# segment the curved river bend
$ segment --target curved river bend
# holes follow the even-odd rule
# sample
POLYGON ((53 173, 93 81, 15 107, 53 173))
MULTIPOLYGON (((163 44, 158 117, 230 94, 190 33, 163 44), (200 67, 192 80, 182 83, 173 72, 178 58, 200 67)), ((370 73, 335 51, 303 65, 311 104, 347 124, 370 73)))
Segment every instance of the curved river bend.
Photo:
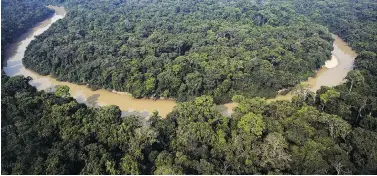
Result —
MULTIPOLYGON (((25 69, 22 63, 26 48, 35 37, 36 36, 41 34, 45 31, 55 22, 62 18, 66 15, 66 11, 63 7, 51 6, 47 6, 55 11, 55 14, 50 18, 38 24, 20 37, 17 42, 11 44, 6 47, 4 55, 8 65, 4 68, 4 72, 9 76, 21 75, 25 76, 29 76, 34 79, 29 83, 34 86, 39 90, 47 90, 52 89, 57 85, 65 85, 69 87, 71 95, 80 103, 84 103, 90 106, 118 105, 125 115, 138 115, 146 117, 154 111, 158 111, 161 116, 165 117, 173 109, 176 104, 176 102, 172 100, 159 100, 155 101, 150 99, 135 99, 130 95, 126 93, 111 92, 103 89, 101 89, 94 91, 83 85, 78 85, 71 83, 58 81, 50 76, 42 76, 29 70, 25 69)), ((334 86, 342 83, 348 72, 352 69, 354 60, 356 54, 343 40, 336 36, 334 36, 335 40, 334 45, 333 55, 332 59, 326 62, 326 66, 317 71, 315 78, 310 77, 305 83, 310 84, 310 90, 315 92, 317 90, 322 86, 334 86)), ((229 115, 232 113, 232 109, 237 105, 235 102, 217 106, 217 108, 225 115, 229 115)), ((280 95, 271 100, 290 100, 292 96, 290 93, 284 96, 280 95)))
POLYGON ((156 110, 158 111, 160 115, 165 116, 170 112, 176 104, 175 101, 169 100, 162 100, 154 101, 150 99, 135 99, 125 93, 120 93, 112 92, 102 89, 94 91, 83 85, 78 85, 67 82, 61 82, 50 76, 42 76, 30 70, 26 69, 22 63, 26 48, 35 37, 41 34, 45 31, 55 22, 62 18, 66 15, 66 11, 63 7, 51 6, 47 6, 55 11, 55 14, 50 18, 45 20, 37 25, 19 38, 18 41, 6 47, 4 55, 7 62, 6 67, 4 67, 5 73, 9 76, 14 76, 18 75, 29 76, 34 79, 29 83, 34 86, 39 90, 46 90, 51 89, 57 85, 67 85, 70 89, 70 94, 80 103, 84 103, 90 106, 118 105, 125 115, 132 115, 130 114, 139 115, 145 117, 150 113, 156 110))
MULTIPOLYGON (((332 52, 332 56, 331 60, 326 61, 325 65, 316 71, 315 77, 309 77, 307 81, 301 83, 308 85, 310 91, 315 92, 320 89, 321 86, 328 86, 330 87, 338 85, 344 82, 344 78, 348 75, 346 74, 353 69, 354 61, 357 55, 355 51, 350 48, 347 43, 342 40, 341 38, 336 35, 332 35, 335 40, 333 44, 334 49, 332 52)), ((229 103, 227 104, 221 105, 226 111, 222 114, 228 115, 233 112, 233 108, 237 106, 237 103, 229 103)), ((287 93, 289 94, 283 95, 277 95, 275 98, 266 100, 269 101, 290 100, 293 96, 291 92, 287 93)))

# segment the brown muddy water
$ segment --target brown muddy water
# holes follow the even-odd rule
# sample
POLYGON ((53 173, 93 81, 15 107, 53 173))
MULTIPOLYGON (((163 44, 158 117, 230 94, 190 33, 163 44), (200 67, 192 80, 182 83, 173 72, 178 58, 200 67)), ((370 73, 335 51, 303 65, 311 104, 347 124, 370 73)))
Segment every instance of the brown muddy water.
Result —
MULTIPOLYGON (((55 10, 55 14, 51 17, 38 24, 20 37, 16 42, 7 46, 4 55, 7 61, 6 65, 3 69, 8 76, 14 76, 18 75, 29 76, 34 79, 29 83, 34 86, 39 90, 53 90, 54 87, 60 85, 67 85, 70 89, 70 94, 80 103, 84 103, 90 106, 98 106, 115 105, 119 106, 123 113, 123 115, 139 115, 143 117, 147 117, 154 111, 158 111, 161 116, 165 117, 168 113, 172 111, 176 103, 174 100, 168 100, 160 99, 155 101, 151 99, 135 99, 130 95, 126 93, 122 93, 101 89, 94 91, 83 85, 79 85, 67 82, 61 82, 50 76, 42 76, 25 68, 22 63, 26 48, 35 37, 36 36, 41 34, 49 28, 52 24, 65 16, 67 12, 63 7, 49 6, 48 7, 55 10)), ((314 78, 310 77, 305 83, 310 86, 310 90, 315 92, 317 90, 322 86, 334 86, 342 83, 348 72, 352 69, 354 60, 356 53, 342 40, 338 37, 334 36, 335 39, 333 55, 332 59, 327 62, 325 66, 318 70, 314 78)), ((222 105, 218 105, 217 109, 225 115, 229 116, 232 112, 233 108, 237 106, 236 102, 222 105)), ((269 101, 282 100, 290 100, 292 97, 291 93, 284 96, 280 95, 269 101)))
POLYGON ((29 83, 34 86, 39 90, 51 90, 58 85, 67 85, 70 89, 70 93, 78 102, 88 104, 86 105, 94 106, 117 105, 122 110, 124 115, 134 114, 135 115, 139 115, 145 117, 154 111, 158 111, 160 115, 165 116, 170 112, 176 104, 174 100, 160 100, 154 101, 150 99, 134 99, 132 96, 125 93, 121 93, 113 92, 102 89, 94 91, 83 85, 78 85, 71 83, 58 81, 54 78, 50 76, 42 76, 32 71, 25 68, 22 63, 22 59, 24 56, 26 48, 35 37, 36 36, 41 34, 45 31, 55 22, 62 18, 66 15, 66 11, 63 7, 49 6, 48 7, 55 10, 55 14, 50 18, 38 24, 20 37, 17 42, 9 45, 5 50, 5 58, 8 62, 4 68, 5 73, 9 76, 14 76, 18 75, 29 76, 34 79, 29 83))
MULTIPOLYGON (((320 89, 321 86, 328 86, 330 87, 338 85, 344 82, 344 78, 348 75, 346 74, 353 69, 354 61, 357 55, 355 51, 350 47, 340 37, 333 35, 335 40, 333 44, 334 49, 332 52, 332 56, 331 60, 326 61, 325 65, 319 69, 316 73, 315 77, 309 77, 307 81, 302 83, 308 86, 310 91, 315 92, 320 89)), ((290 100, 293 96, 291 92, 287 93, 289 94, 283 95, 279 95, 272 99, 266 100, 269 102, 273 101, 286 100, 290 100)), ((230 114, 233 112, 233 108, 237 106, 237 103, 227 103, 229 104, 224 104, 222 108, 227 110, 222 114, 230 114)))

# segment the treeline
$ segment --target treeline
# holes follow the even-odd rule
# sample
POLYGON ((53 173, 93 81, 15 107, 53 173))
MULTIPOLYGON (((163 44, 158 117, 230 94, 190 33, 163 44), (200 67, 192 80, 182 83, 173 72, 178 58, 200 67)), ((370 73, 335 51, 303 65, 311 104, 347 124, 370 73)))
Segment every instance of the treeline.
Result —
MULTIPOLYGON (((78 103, 69 96, 67 87, 59 87, 54 94, 37 90, 28 84, 29 79, 18 76, 10 78, 2 75, 2 174, 211 174, 377 174, 377 121, 376 88, 365 94, 372 87, 367 79, 360 76, 355 80, 351 73, 345 84, 336 88, 322 88, 316 95, 297 90, 296 97, 291 101, 282 101, 267 103, 264 98, 248 99, 242 96, 234 96, 233 100, 239 104, 231 118, 222 116, 215 108, 214 100, 208 96, 199 97, 192 101, 181 103, 164 119, 154 113, 147 122, 143 122, 136 116, 121 117, 121 112, 118 107, 110 106, 97 109, 78 103)), ((363 64, 372 65, 374 72, 376 54, 362 53, 357 59, 358 72, 371 72, 363 64)), ((376 73, 371 75, 376 82, 376 73)))
MULTIPOLYGON (((295 97, 290 101, 282 101, 267 103, 263 97, 250 99, 241 95, 233 96, 233 101, 240 103, 231 117, 224 117, 214 107, 216 99, 209 96, 202 96, 190 101, 181 103, 164 119, 155 113, 146 121, 142 121, 136 116, 121 117, 121 112, 118 107, 112 106, 97 109, 80 104, 70 97, 67 87, 60 87, 53 93, 38 91, 28 84, 29 79, 18 76, 10 78, 2 74, 1 105, 2 114, 1 129, 2 140, 1 145, 2 174, 363 174, 377 174, 377 98, 377 56, 375 52, 377 48, 366 40, 365 44, 356 48, 358 52, 354 69, 347 75, 345 83, 333 88, 323 87, 314 94, 304 89, 299 85, 295 87, 295 97)), ((363 33, 355 33, 356 38, 362 38, 367 35, 376 36, 371 29, 363 33)), ((367 21, 374 17, 361 13, 360 23, 370 24, 367 21)), ((357 40, 350 38, 346 40, 353 46, 357 40)), ((373 2, 364 1, 359 4, 370 3, 369 7, 373 7, 373 2)), ((53 26, 63 25, 66 21, 62 20, 53 26)), ((259 1, 262 8, 266 1, 259 1)), ((297 10, 290 4, 286 4, 291 8, 297 10)), ((303 1, 292 1, 297 4, 303 1)))
POLYGON ((328 26, 330 31, 340 36, 352 46, 355 50, 360 51, 365 50, 377 53, 377 6, 377 2, 373 0, 365 0, 361 1, 351 0, 324 0, 320 1, 302 0, 291 0, 293 6, 297 12, 311 18, 314 22, 328 26))
POLYGON ((1 39, 2 49, 1 47, 2 59, 3 57, 4 47, 8 44, 13 42, 22 34, 32 27, 37 23, 43 20, 52 15, 54 11, 46 7, 41 3, 35 0, 1 0, 1 39))
POLYGON ((277 90, 295 85, 309 76, 327 60, 331 54, 333 40, 326 27, 313 23, 303 15, 299 15, 290 7, 284 4, 243 1, 210 0, 200 1, 192 0, 183 2, 174 0, 154 1, 129 1, 113 0, 110 1, 68 1, 63 4, 69 8, 69 14, 30 44, 23 62, 26 67, 44 75, 50 74, 60 80, 89 85, 92 89, 101 88, 130 92, 135 98, 148 97, 167 97, 182 101, 190 100, 201 95, 212 95, 216 103, 228 102, 235 93, 249 97, 274 97, 277 90))

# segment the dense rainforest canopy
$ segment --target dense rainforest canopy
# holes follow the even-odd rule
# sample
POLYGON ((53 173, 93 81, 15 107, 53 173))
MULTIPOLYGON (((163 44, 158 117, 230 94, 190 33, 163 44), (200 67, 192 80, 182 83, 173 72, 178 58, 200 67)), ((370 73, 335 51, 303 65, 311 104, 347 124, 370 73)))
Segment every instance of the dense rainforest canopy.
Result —
POLYGON ((43 75, 50 74, 58 79, 88 85, 93 88, 103 88, 129 92, 135 97, 167 97, 182 101, 188 100, 201 95, 212 95, 217 103, 230 101, 233 94, 240 94, 249 97, 261 96, 266 97, 274 96, 277 90, 295 85, 305 79, 330 58, 333 40, 326 27, 311 22, 307 17, 298 14, 287 5, 276 3, 263 4, 250 1, 229 1, 225 0, 187 1, 168 0, 160 1, 140 1, 132 0, 127 2, 117 1, 86 1, 75 7, 69 7, 68 15, 54 25, 29 46, 23 61, 25 66, 43 75))
MULTIPOLYGON (((315 93, 307 93, 300 84, 294 88, 294 98, 290 101, 266 102, 264 98, 247 98, 255 95, 234 91, 241 94, 232 96, 232 100, 239 103, 231 117, 224 117, 214 108, 216 96, 200 96, 192 100, 181 103, 165 118, 161 118, 156 112, 147 120, 134 116, 121 117, 121 111, 115 106, 96 108, 77 103, 69 94, 68 87, 58 87, 55 92, 38 91, 28 84, 29 79, 18 76, 10 78, 2 74, 1 105, 1 148, 2 174, 377 174, 377 91, 377 48, 374 42, 377 37, 371 26, 375 25, 377 3, 371 0, 359 1, 348 0, 340 1, 317 1, 289 0, 277 6, 289 9, 286 14, 296 14, 294 18, 303 18, 301 23, 308 23, 306 20, 328 26, 331 32, 339 35, 350 43, 358 52, 354 70, 350 71, 344 84, 332 88, 323 87, 315 93), (351 22, 359 27, 349 28, 341 23, 345 20, 351 22), (303 2, 309 2, 310 11, 302 11, 303 2)), ((61 20, 51 27, 52 34, 48 31, 32 44, 29 57, 38 52, 35 47, 40 46, 41 56, 46 63, 53 57, 55 62, 62 61, 76 61, 77 53, 73 46, 88 45, 83 38, 91 33, 82 25, 82 31, 75 34, 68 32, 80 27, 73 24, 85 23, 86 18, 101 16, 98 20, 112 20, 106 17, 116 14, 99 14, 112 6, 120 6, 124 1, 104 1, 90 2, 70 0, 62 1, 69 10, 67 18, 71 21, 61 20), (71 50, 70 59, 58 58, 71 50), (65 42, 71 42, 70 49, 63 50, 65 42), (107 2, 108 6, 99 7, 94 4, 107 2), (52 43, 50 51, 45 49, 52 43), (60 32, 66 33, 66 37, 61 36, 60 32), (64 28, 65 23, 71 24, 64 28)), ((102 50, 98 52, 99 39, 93 39, 93 54, 86 50, 82 51, 82 58, 91 59, 97 51, 103 58, 85 62, 92 64, 110 64, 110 59, 123 58, 111 54, 115 42, 107 38, 117 31, 110 27, 117 23, 104 23, 100 21, 92 26, 106 45, 101 44, 102 50)), ((192 52, 200 52, 203 46, 193 45, 182 55, 170 59, 172 52, 153 57, 168 62, 152 68, 164 70, 170 62, 174 63, 181 58, 185 59, 192 52)), ((201 61, 195 66, 176 68, 176 72, 184 75, 184 71, 190 68, 195 70, 199 76, 205 77, 200 69, 202 61, 208 64, 222 59, 202 60, 198 57, 176 63, 183 66, 201 61)), ((256 63, 268 61, 275 70, 280 67, 258 55, 273 53, 275 49, 271 44, 262 53, 256 47, 250 51, 256 63)), ((252 26, 250 30, 264 30, 269 37, 268 29, 274 30, 291 26, 275 26, 267 23, 272 17, 268 13, 261 16, 263 26, 252 26)), ((215 42, 207 45, 215 49, 219 47, 232 48, 229 42, 235 38, 224 37, 221 45, 215 42)), ((292 59, 297 58, 293 51, 288 50, 283 53, 277 53, 275 57, 280 57, 282 64, 286 56, 292 59), (283 54, 292 52, 290 56, 283 54)), ((132 68, 141 69, 146 63, 131 57, 132 68)), ((267 1, 259 0, 254 6, 267 9, 274 6, 267 1)), ((127 3, 123 8, 139 7, 137 3, 127 3)), ((283 45, 291 38, 282 38, 276 45, 283 45)), ((163 15, 165 13, 158 11, 145 11, 145 15, 154 13, 163 15)), ((227 66, 214 71, 232 72, 227 66)), ((126 54, 129 51, 140 46, 127 45, 126 54)), ((71 65, 65 63, 58 66, 68 70, 71 65)), ((141 23, 126 18, 135 27, 141 23)), ((229 65, 239 59, 228 57, 229 65)), ((84 74, 99 72, 101 68, 94 69, 84 74)), ((296 42, 304 40, 309 36, 300 36, 296 42)), ((239 3, 243 1, 227 1, 226 8, 233 2, 239 3)), ((322 36, 328 36, 328 31, 324 27, 322 36)), ((139 2, 142 3, 162 3, 166 1, 139 2)), ((231 82, 230 87, 243 86, 231 82)), ((326 48, 321 48, 321 53, 328 52, 326 48)), ((133 29, 135 35, 141 31, 133 29)), ((314 28, 323 26, 311 24, 314 28)), ((131 71, 119 78, 126 77, 131 71)), ((169 81, 166 86, 173 86, 169 81)), ((200 23, 192 28, 205 24, 200 23)), ((185 9, 180 7, 179 13, 185 9)), ((116 69, 120 64, 112 66, 116 69)), ((216 67, 219 63, 210 65, 216 67)), ((148 67, 146 73, 153 67, 148 67)), ((194 1, 179 2, 189 3, 194 1)))
POLYGON ((3 55, 4 47, 8 44, 12 42, 18 37, 29 29, 37 23, 43 20, 54 13, 54 11, 46 7, 40 2, 36 0, 21 1, 9 0, 1 0, 1 47, 2 59, 3 55))
POLYGON ((359 51, 364 50, 371 51, 377 53, 377 3, 373 0, 323 0, 319 1, 309 0, 290 0, 297 12, 311 18, 314 22, 326 25, 332 33, 334 33, 342 37, 346 41, 355 49, 359 51))
POLYGON ((377 110, 376 91, 369 83, 376 83, 376 53, 364 52, 357 59, 357 70, 350 73, 345 84, 335 88, 324 87, 315 94, 298 94, 291 102, 283 101, 268 103, 262 98, 248 99, 242 96, 234 96, 233 100, 240 103, 231 118, 222 116, 216 109, 212 98, 208 96, 199 97, 192 101, 181 103, 164 120, 156 113, 146 122, 135 116, 122 117, 119 107, 111 106, 96 109, 80 104, 70 97, 66 87, 59 87, 54 94, 36 90, 28 84, 29 79, 18 76, 10 78, 4 75, 2 76, 2 174, 8 174, 377 174, 377 110), (364 77, 362 73, 369 73, 369 77, 364 77))

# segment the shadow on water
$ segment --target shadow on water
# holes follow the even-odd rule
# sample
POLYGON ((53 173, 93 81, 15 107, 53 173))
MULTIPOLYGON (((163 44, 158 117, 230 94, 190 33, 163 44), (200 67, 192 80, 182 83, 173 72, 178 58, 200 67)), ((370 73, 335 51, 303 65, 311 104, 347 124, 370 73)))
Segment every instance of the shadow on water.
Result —
MULTIPOLYGON (((42 84, 42 83, 30 81, 29 84, 35 87, 36 88, 40 87, 42 84)), ((51 90, 45 90, 47 92, 51 90)))
POLYGON ((94 94, 90 96, 86 99, 87 104, 91 105, 91 106, 95 107, 99 106, 98 103, 98 99, 100 96, 100 94, 94 94))
POLYGON ((127 116, 133 116, 131 115, 138 116, 140 120, 141 121, 143 126, 148 126, 151 124, 147 121, 150 119, 149 114, 147 111, 137 112, 139 111, 122 111, 122 112, 121 116, 127 118, 127 116))
POLYGON ((129 116, 133 115, 138 116, 145 118, 149 117, 149 113, 146 111, 138 112, 140 111, 122 111, 122 116, 129 116))

